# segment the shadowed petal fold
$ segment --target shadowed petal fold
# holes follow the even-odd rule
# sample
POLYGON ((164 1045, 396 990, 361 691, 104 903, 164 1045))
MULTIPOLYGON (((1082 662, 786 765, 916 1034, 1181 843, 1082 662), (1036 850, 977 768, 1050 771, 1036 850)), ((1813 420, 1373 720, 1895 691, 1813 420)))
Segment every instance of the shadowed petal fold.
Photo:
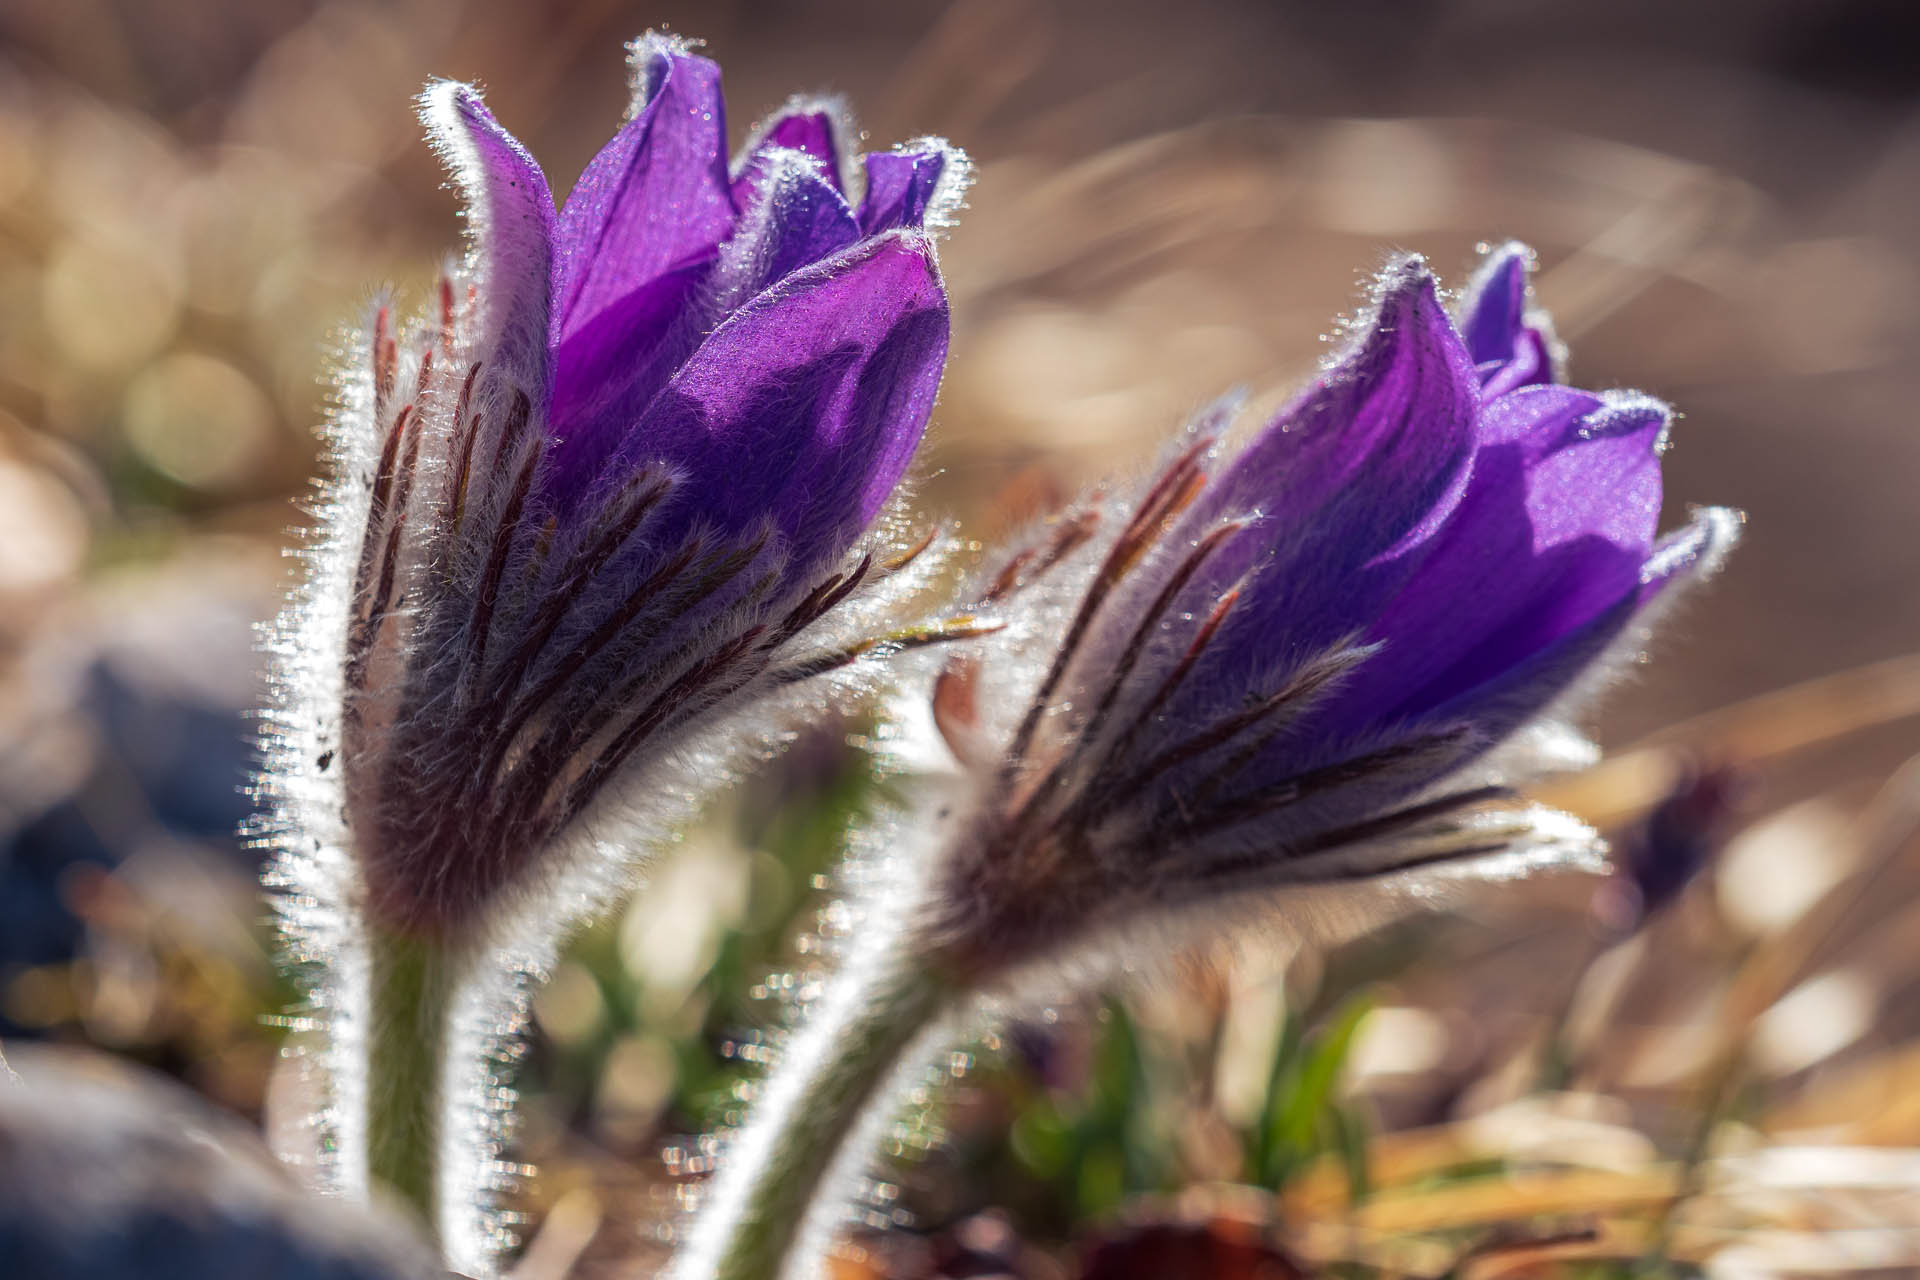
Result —
POLYGON ((1330 713, 1359 724, 1417 716, 1579 630, 1634 594, 1654 538, 1661 502, 1659 458, 1670 416, 1666 406, 1643 397, 1605 398, 1563 387, 1534 387, 1487 406, 1469 488, 1424 552, 1419 570, 1365 634, 1386 646, 1379 661, 1368 664, 1330 713))
POLYGON ((901 227, 918 227, 924 224, 934 206, 941 183, 956 167, 956 156, 943 145, 928 144, 920 147, 865 156, 866 190, 858 215, 862 232, 870 235, 901 227))
POLYGON ((676 508, 667 518, 679 526, 709 525, 735 532, 767 518, 795 545, 833 557, 879 512, 917 447, 937 390, 948 341, 947 306, 927 242, 916 235, 884 237, 796 274, 743 308, 713 332, 631 431, 634 447, 693 478, 700 505, 676 508))
POLYGON ((724 112, 718 66, 670 38, 651 35, 637 42, 632 55, 637 107, 631 119, 588 165, 561 210, 559 230, 562 279, 556 310, 556 337, 563 340, 612 302, 668 274, 711 256, 731 228, 734 212, 727 175, 724 112))
POLYGON ((620 384, 619 370, 648 366, 699 286, 735 218, 726 159, 725 120, 718 66, 672 39, 652 34, 635 43, 632 59, 637 105, 632 118, 589 164, 559 213, 556 303, 550 328, 558 366, 551 421, 561 434, 605 399, 606 387, 620 384))
POLYGON ((745 213, 738 235, 729 243, 715 288, 722 307, 748 300, 788 276, 852 245, 863 236, 843 195, 818 159, 804 151, 776 150, 765 158, 764 194, 745 213))
POLYGON ((1481 381, 1483 396, 1490 400, 1525 386, 1554 383, 1557 379, 1555 344, 1544 314, 1529 310, 1530 280, 1536 256, 1525 244, 1510 241, 1489 253, 1478 268, 1459 309, 1461 331, 1481 381))
POLYGON ((732 190, 735 207, 743 211, 750 208, 771 157, 779 151, 800 151, 817 160, 823 179, 844 195, 848 189, 844 166, 850 141, 859 135, 843 103, 835 99, 795 98, 755 128, 734 167, 732 190))
POLYGON ((1504 670, 1492 673, 1479 683, 1459 688, 1464 677, 1438 683, 1460 689, 1425 713, 1438 721, 1468 715, 1501 738, 1532 719, 1592 672, 1603 678, 1614 667, 1613 655, 1623 644, 1637 652, 1645 632, 1672 596, 1715 571, 1738 538, 1741 517, 1726 508, 1705 508, 1685 527, 1660 539, 1641 563, 1634 585, 1593 617, 1504 670))
POLYGON ((1471 366, 1423 265, 1411 260, 1395 264, 1383 278, 1370 322, 1352 352, 1256 437, 1195 506, 1181 533, 1191 539, 1220 519, 1249 513, 1259 518, 1211 561, 1203 588, 1217 589, 1252 572, 1261 580, 1197 670, 1192 696, 1211 701, 1322 650, 1379 607, 1419 563, 1418 546, 1444 516, 1459 492, 1474 441, 1476 391, 1471 366))
POLYGON ((662 331, 653 349, 636 351, 600 340, 602 332, 619 334, 629 317, 628 303, 617 304, 562 348, 562 387, 555 393, 560 439, 546 486, 562 504, 574 504, 600 484, 620 484, 619 466, 611 476, 604 471, 609 458, 625 448, 622 460, 632 462, 646 441, 635 437, 636 425, 676 371, 693 356, 715 325, 787 276, 854 245, 861 235, 845 202, 811 154, 776 149, 764 157, 759 193, 715 261, 700 265, 697 296, 681 297, 672 282, 661 282, 632 296, 634 307, 668 307, 660 318, 662 331), (562 392, 580 390, 563 401, 562 392))

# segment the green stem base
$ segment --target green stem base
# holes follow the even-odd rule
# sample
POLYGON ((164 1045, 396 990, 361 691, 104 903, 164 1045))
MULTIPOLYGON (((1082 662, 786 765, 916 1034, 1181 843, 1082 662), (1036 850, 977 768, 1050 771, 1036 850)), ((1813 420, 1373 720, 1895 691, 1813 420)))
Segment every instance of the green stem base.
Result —
POLYGON ((737 1136, 694 1221, 688 1244, 675 1260, 671 1280, 769 1280, 815 1270, 820 1259, 796 1253, 814 1243, 806 1239, 809 1224, 817 1213, 832 1213, 847 1190, 835 1176, 866 1153, 853 1148, 874 1138, 873 1126, 890 1118, 890 1087, 911 1061, 916 1045, 942 1019, 955 1002, 951 988, 896 954, 869 958, 839 975, 821 1004, 797 1030, 766 1082, 747 1128, 737 1136))
POLYGON ((370 970, 366 1142, 369 1182, 402 1198, 436 1240, 439 1235, 439 1165, 444 1061, 448 1047, 449 1015, 455 987, 454 965, 446 949, 436 942, 376 932, 369 942, 370 970))

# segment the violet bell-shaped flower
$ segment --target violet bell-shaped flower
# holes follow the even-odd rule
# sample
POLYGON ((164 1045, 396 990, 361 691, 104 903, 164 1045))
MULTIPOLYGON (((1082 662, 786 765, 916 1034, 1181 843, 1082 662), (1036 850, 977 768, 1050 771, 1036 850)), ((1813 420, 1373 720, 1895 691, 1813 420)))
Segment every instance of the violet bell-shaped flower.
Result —
POLYGON ((308 599, 289 617, 298 710, 318 723, 283 724, 281 772, 339 802, 307 807, 358 860, 369 914, 396 930, 455 931, 539 871, 542 856, 634 758, 685 746, 692 728, 780 683, 781 668, 818 669, 851 641, 822 623, 895 568, 900 549, 862 540, 901 479, 928 421, 948 341, 948 310, 929 232, 952 212, 966 179, 965 157, 936 140, 855 158, 849 124, 833 103, 796 101, 763 125, 729 168, 718 68, 676 40, 651 34, 634 45, 635 109, 556 212, 543 172, 466 84, 440 83, 423 94, 423 116, 467 200, 472 244, 464 269, 442 284, 438 313, 409 337, 393 337, 383 309, 348 383, 337 432, 341 471, 308 599))
POLYGON ((1095 497, 1056 520, 981 591, 983 607, 1003 606, 1015 624, 950 663, 933 692, 934 720, 972 779, 950 822, 916 928, 930 964, 971 986, 1072 950, 1074 944, 1290 886, 1344 882, 1505 851, 1486 870, 1593 848, 1578 825, 1511 802, 1506 786, 1580 738, 1563 724, 1576 699, 1643 642, 1648 620, 1679 584, 1712 570, 1738 533, 1737 514, 1704 509, 1680 532, 1657 538, 1669 409, 1642 394, 1582 391, 1559 382, 1559 351, 1543 316, 1528 310, 1530 253, 1514 244, 1489 254, 1453 319, 1418 259, 1399 259, 1383 272, 1348 350, 1224 466, 1214 463, 1231 410, 1203 414, 1160 474, 1128 504, 1095 497))
POLYGON ((315 1000, 327 1020, 332 1095, 322 1156, 339 1186, 388 1181, 437 1222, 453 1264, 485 1271, 487 1250, 457 1218, 485 1196, 498 1129, 482 1115, 506 1096, 484 1065, 524 1016, 514 976, 540 970, 569 926, 617 890, 635 855, 660 842, 742 760, 772 747, 793 719, 822 713, 828 682, 854 688, 868 664, 950 632, 887 630, 901 597, 921 589, 938 558, 888 508, 929 420, 948 344, 948 307, 933 244, 967 184, 966 157, 935 139, 859 157, 852 125, 834 102, 796 99, 759 127, 730 165, 718 67, 675 38, 649 34, 632 45, 633 111, 557 210, 542 170, 466 84, 436 83, 421 96, 421 115, 468 205, 469 251, 419 323, 396 330, 383 306, 349 359, 331 432, 335 463, 305 587, 278 630, 278 704, 269 721, 263 836, 281 851, 270 875, 294 956, 320 970, 315 1000), (434 1156, 435 1133, 468 1146, 434 1156))
MULTIPOLYGON (((1541 762, 1577 760, 1589 747, 1562 719, 1617 654, 1636 649, 1653 611, 1719 561, 1739 525, 1730 511, 1704 510, 1681 532, 1657 539, 1667 407, 1640 395, 1583 392, 1559 383, 1557 343, 1527 303, 1529 254, 1513 245, 1491 255, 1454 320, 1423 263, 1402 258, 1385 269, 1350 344, 1308 389, 1228 461, 1217 461, 1230 409, 1210 411, 1186 431, 1163 470, 1129 499, 1097 494, 1049 522, 980 584, 971 613, 1005 625, 950 654, 929 706, 948 771, 926 771, 914 812, 851 859, 852 929, 840 973, 806 1009, 692 1222, 672 1280, 813 1276, 896 1099, 984 1002, 1056 997, 1117 963, 1158 961, 1184 942, 1252 916, 1315 934, 1326 887, 1393 876, 1396 888, 1430 894, 1443 879, 1500 877, 1597 855, 1594 834, 1571 818, 1514 802, 1502 784, 1541 762)), ((1372 913, 1373 896, 1341 905, 1339 927, 1372 913)), ((923 735, 900 733, 903 757, 923 735)))

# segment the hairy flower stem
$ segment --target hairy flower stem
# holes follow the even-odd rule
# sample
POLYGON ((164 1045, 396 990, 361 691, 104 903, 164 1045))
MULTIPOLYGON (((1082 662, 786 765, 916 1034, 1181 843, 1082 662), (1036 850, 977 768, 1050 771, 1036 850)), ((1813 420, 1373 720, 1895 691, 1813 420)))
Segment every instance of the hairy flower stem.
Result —
POLYGON ((900 1088, 922 1064, 960 994, 949 984, 915 963, 905 949, 892 945, 853 957, 784 1050, 750 1119, 731 1148, 694 1221, 690 1241, 670 1272, 672 1280, 795 1280, 815 1274, 850 1187, 890 1120, 900 1088))
POLYGON ((456 964, 450 951, 435 941, 392 934, 376 929, 369 941, 369 1022, 366 1144, 369 1182, 402 1197, 433 1236, 439 1236, 439 1165, 443 1067, 448 1045, 449 1012, 456 988, 456 964))

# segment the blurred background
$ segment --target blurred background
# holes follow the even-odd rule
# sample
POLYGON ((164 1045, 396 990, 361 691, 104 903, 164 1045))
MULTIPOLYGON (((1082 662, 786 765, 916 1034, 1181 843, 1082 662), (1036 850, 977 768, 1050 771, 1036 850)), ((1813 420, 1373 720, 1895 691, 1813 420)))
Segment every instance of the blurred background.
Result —
MULTIPOLYGON (((940 1101, 838 1263, 851 1275, 1627 1275, 1653 1266, 1723 1275, 1920 1273, 1920 773, 1908 766, 1920 704, 1920 429, 1920 9, 1894 0, 1535 1, 1021 0, 523 4, 258 0, 0 0, 0 1040, 84 1043, 159 1069, 251 1120, 273 1125, 284 1002, 241 824, 259 674, 252 624, 275 613, 315 459, 328 345, 385 282, 417 301, 458 236, 455 206, 409 106, 429 76, 478 80, 563 193, 626 109, 621 43, 651 25, 702 37, 725 68, 734 137, 796 90, 844 92, 874 145, 937 132, 970 150, 979 180, 942 257, 954 298, 954 356, 924 458, 923 504, 983 538, 1095 477, 1138 464, 1186 412, 1235 384, 1267 404, 1309 373, 1387 249, 1417 249, 1458 285, 1482 241, 1526 239, 1581 386, 1645 388, 1683 410, 1667 469, 1671 524, 1694 501, 1745 508, 1748 539, 1597 721, 1614 760, 1549 795, 1614 832, 1622 870, 1608 882, 1534 886, 1328 951, 1195 956, 1183 981, 1013 1025, 952 1062, 940 1101)), ((833 930, 831 867, 846 823, 885 801, 843 725, 816 735, 704 822, 629 910, 583 937, 537 1000, 520 1143, 523 1277, 619 1275, 659 1253, 677 1190, 699 1179, 709 1149, 685 1136, 725 1119, 833 930)))

